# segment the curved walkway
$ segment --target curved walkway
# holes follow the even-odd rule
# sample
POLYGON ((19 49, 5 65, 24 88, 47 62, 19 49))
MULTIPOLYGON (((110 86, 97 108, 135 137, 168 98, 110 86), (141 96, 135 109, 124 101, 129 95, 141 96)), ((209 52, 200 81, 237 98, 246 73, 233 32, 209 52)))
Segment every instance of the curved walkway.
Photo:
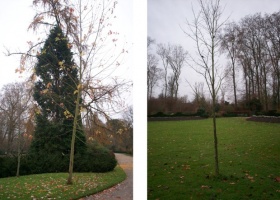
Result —
POLYGON ((132 200, 133 198, 133 157, 131 156, 126 155, 117 153, 115 153, 116 159, 117 159, 119 164, 123 169, 127 175, 127 179, 113 187, 88 197, 83 198, 80 200, 121 200, 132 200))

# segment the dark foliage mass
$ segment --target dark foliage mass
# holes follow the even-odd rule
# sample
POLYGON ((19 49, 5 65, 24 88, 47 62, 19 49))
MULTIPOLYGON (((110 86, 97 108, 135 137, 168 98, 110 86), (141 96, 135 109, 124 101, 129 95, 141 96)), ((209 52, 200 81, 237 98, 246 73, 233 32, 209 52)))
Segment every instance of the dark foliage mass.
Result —
MULTIPOLYGON (((79 154, 75 155, 74 172, 105 172, 110 171, 114 169, 116 165, 116 161, 115 157, 113 153, 107 149, 97 144, 93 144, 88 146, 87 151, 83 154, 79 154)), ((35 174, 42 173, 64 172, 68 172, 69 159, 69 155, 65 155, 57 153, 52 154, 47 154, 44 156, 40 157, 32 155, 26 155, 22 157, 21 166, 21 175, 35 174)), ((7 177, 15 176, 16 173, 17 159, 16 157, 0 157, 0 178, 7 177)))
MULTIPOLYGON (((78 72, 72 57, 73 56, 69 47, 67 38, 64 35, 60 27, 56 26, 51 31, 41 51, 37 57, 38 61, 35 67, 36 74, 38 78, 34 88, 34 99, 37 103, 36 116, 36 124, 33 139, 27 155, 22 157, 20 171, 20 175, 29 174, 45 173, 56 172, 67 172, 69 167, 70 147, 71 142, 75 107, 76 91, 79 84, 78 79, 78 72)), ((95 143, 87 144, 85 135, 82 123, 81 116, 77 116, 79 120, 75 143, 75 154, 74 171, 79 172, 104 172, 113 170, 116 165, 116 160, 113 154, 107 149, 95 143)), ((0 163, 1 170, 0 177, 11 176, 16 175, 17 158, 6 156, 1 158, 0 163)))
MULTIPOLYGON (((34 99, 38 104, 40 111, 36 116, 36 124, 34 136, 30 149, 30 153, 36 155, 47 153, 52 154, 57 151, 61 154, 68 154, 70 151, 70 147, 73 124, 73 115, 75 108, 75 103, 76 96, 75 91, 78 84, 78 73, 73 60, 71 50, 67 47, 68 42, 61 29, 57 26, 53 29, 52 29, 48 38, 45 43, 40 55, 38 55, 38 62, 35 67, 36 73, 39 79, 35 84, 34 93, 34 99)), ((85 143, 85 136, 81 127, 77 133, 76 148, 76 153, 81 153, 86 150, 85 143)), ((78 126, 82 127, 81 119, 78 126)))

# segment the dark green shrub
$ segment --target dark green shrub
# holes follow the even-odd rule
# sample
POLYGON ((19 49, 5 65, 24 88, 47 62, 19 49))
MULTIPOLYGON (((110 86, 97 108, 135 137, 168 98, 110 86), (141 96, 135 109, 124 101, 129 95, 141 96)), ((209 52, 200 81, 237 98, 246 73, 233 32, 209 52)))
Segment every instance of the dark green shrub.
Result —
POLYGON ((223 117, 237 117, 237 114, 235 113, 225 113, 224 112, 223 117))
POLYGON ((153 115, 150 116, 152 117, 166 117, 166 113, 165 115, 163 112, 159 112, 153 115))
POLYGON ((16 161, 15 157, 10 157, 6 156, 4 157, 0 157, 0 178, 14 176, 16 175, 16 170, 17 164, 16 166, 16 161))
POLYGON ((74 171, 85 172, 105 172, 110 171, 114 169, 117 163, 114 153, 106 148, 100 145, 96 142, 95 142, 88 145, 87 152, 83 155, 77 155, 75 158, 74 167, 74 171))
POLYGON ((270 116, 279 117, 280 115, 280 113, 277 112, 277 110, 269 110, 269 111, 261 113, 260 115, 270 116))
POLYGON ((208 118, 209 116, 210 115, 206 112, 205 108, 199 108, 197 111, 196 115, 204 118, 208 118))
POLYGON ((209 114, 208 113, 204 113, 200 115, 200 117, 205 118, 209 118, 209 114))
MULTIPOLYGON (((115 167, 117 163, 114 153, 110 151, 106 148, 102 146, 96 142, 88 145, 87 147, 87 151, 82 154, 80 153, 75 155, 74 162, 74 172, 105 172, 112 171, 115 167)), ((43 154, 43 152, 39 152, 36 154, 32 154, 26 155, 21 157, 20 175, 36 174, 45 173, 68 172, 69 162, 69 154, 65 155, 59 152, 54 152, 51 154, 43 154)), ((17 157, 12 157, 4 156, 0 158, 0 178, 14 176, 16 175, 17 161, 17 157)))
POLYGON ((187 116, 181 112, 178 112, 174 114, 174 117, 176 117, 187 116))
POLYGON ((204 114, 205 113, 206 113, 205 109, 203 108, 198 108, 196 114, 200 116, 204 114))
POLYGON ((26 159, 25 163, 21 164, 23 165, 25 164, 24 168, 26 169, 26 173, 29 174, 48 173, 62 172, 66 172, 68 171, 69 159, 69 155, 64 155, 59 152, 54 153, 50 154, 45 154, 42 152, 38 152, 38 154, 32 154, 27 156, 26 159))
POLYGON ((247 104, 248 106, 253 113, 256 114, 261 111, 263 106, 262 105, 260 100, 256 98, 251 99, 248 103, 247 101, 247 104))

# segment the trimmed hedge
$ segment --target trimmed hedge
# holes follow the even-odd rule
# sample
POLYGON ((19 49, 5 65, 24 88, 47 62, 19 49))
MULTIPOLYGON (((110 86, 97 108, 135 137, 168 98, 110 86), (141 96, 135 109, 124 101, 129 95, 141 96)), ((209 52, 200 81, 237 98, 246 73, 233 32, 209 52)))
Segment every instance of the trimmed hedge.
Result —
MULTIPOLYGON (((114 153, 110 151, 106 148, 96 143, 92 143, 87 146, 87 151, 82 154, 76 154, 74 160, 74 172, 106 172, 111 171, 116 167, 117 163, 114 153)), ((40 152, 35 155, 26 155, 21 157, 20 175, 24 175, 45 173, 68 172, 69 164, 69 155, 64 155, 59 152, 45 155, 40 152)), ((7 157, 9 156, 2 156, 0 159, 0 178, 6 177, 16 176, 17 158, 16 156, 7 157)))
POLYGON ((179 112, 171 114, 166 114, 162 112, 158 112, 158 113, 152 115, 148 115, 148 117, 193 117, 200 116, 198 117, 208 118, 209 116, 209 115, 205 110, 204 108, 199 108, 196 113, 185 113, 179 112))

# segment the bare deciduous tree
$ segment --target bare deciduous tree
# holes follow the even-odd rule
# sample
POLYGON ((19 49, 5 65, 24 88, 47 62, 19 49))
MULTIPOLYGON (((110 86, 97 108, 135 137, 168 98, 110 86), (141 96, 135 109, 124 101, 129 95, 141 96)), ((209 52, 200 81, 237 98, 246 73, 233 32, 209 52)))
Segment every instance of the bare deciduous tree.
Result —
POLYGON ((170 52, 170 45, 167 46, 163 44, 158 44, 157 49, 157 53, 160 57, 162 61, 163 67, 164 86, 163 90, 164 98, 168 97, 167 96, 168 88, 168 64, 169 66, 168 60, 167 58, 170 52))
POLYGON ((162 69, 158 68, 158 59, 155 55, 150 52, 151 46, 151 45, 155 43, 155 39, 154 41, 151 37, 148 37, 147 40, 147 46, 148 50, 147 59, 147 95, 149 100, 151 98, 153 94, 153 90, 155 86, 156 86, 158 82, 162 77, 162 69))
POLYGON ((158 61, 157 57, 155 55, 148 53, 147 58, 147 69, 148 67, 147 76, 148 97, 150 100, 151 96, 152 98, 154 86, 156 86, 158 81, 161 79, 162 75, 162 69, 161 69, 157 67, 158 61))
POLYGON ((227 53, 227 56, 230 60, 230 72, 232 79, 234 96, 234 100, 235 108, 237 107, 237 93, 236 74, 236 63, 238 52, 238 36, 239 32, 238 30, 239 28, 237 24, 235 23, 231 23, 227 25, 225 29, 225 34, 221 35, 221 51, 227 53))
POLYGON ((179 85, 179 79, 181 72, 182 68, 184 65, 186 60, 187 54, 187 53, 183 48, 181 45, 172 45, 168 44, 167 46, 163 44, 159 44, 157 48, 157 53, 160 57, 162 61, 163 67, 164 86, 164 90, 163 94, 166 99, 168 93, 170 97, 177 99, 178 95, 179 85), (172 72, 168 73, 168 72, 168 68, 170 68, 172 72))
POLYGON ((170 66, 173 72, 172 79, 169 79, 173 81, 174 82, 170 85, 173 85, 174 91, 174 97, 176 100, 178 96, 179 84, 179 78, 181 74, 182 67, 184 66, 186 60, 187 54, 186 50, 185 52, 181 45, 173 45, 175 46, 171 46, 171 50, 169 55, 167 55, 167 59, 170 66))
POLYGON ((8 84, 3 87, 0 102, 0 108, 1 126, 0 124, 1 147, 7 147, 4 149, 1 148, 2 152, 4 150, 8 155, 17 153, 17 157, 18 159, 16 176, 19 176, 19 173, 21 157, 22 152, 31 136, 31 135, 27 134, 28 130, 28 126, 32 117, 31 111, 32 107, 31 94, 30 90, 22 83, 11 83, 13 84, 8 84))
POLYGON ((218 143, 216 123, 216 116, 215 111, 217 99, 217 94, 220 88, 223 78, 223 74, 219 71, 220 67, 218 64, 217 59, 219 48, 220 43, 219 34, 224 23, 221 20, 222 11, 220 5, 220 0, 213 0, 207 1, 199 0, 200 10, 197 14, 193 10, 194 19, 193 23, 187 22, 188 27, 190 31, 184 31, 188 37, 190 37, 196 43, 196 47, 199 57, 197 58, 191 57, 192 63, 189 62, 189 65, 198 73, 203 76, 207 84, 212 100, 213 131, 214 135, 215 165, 215 174, 219 175, 218 143))

